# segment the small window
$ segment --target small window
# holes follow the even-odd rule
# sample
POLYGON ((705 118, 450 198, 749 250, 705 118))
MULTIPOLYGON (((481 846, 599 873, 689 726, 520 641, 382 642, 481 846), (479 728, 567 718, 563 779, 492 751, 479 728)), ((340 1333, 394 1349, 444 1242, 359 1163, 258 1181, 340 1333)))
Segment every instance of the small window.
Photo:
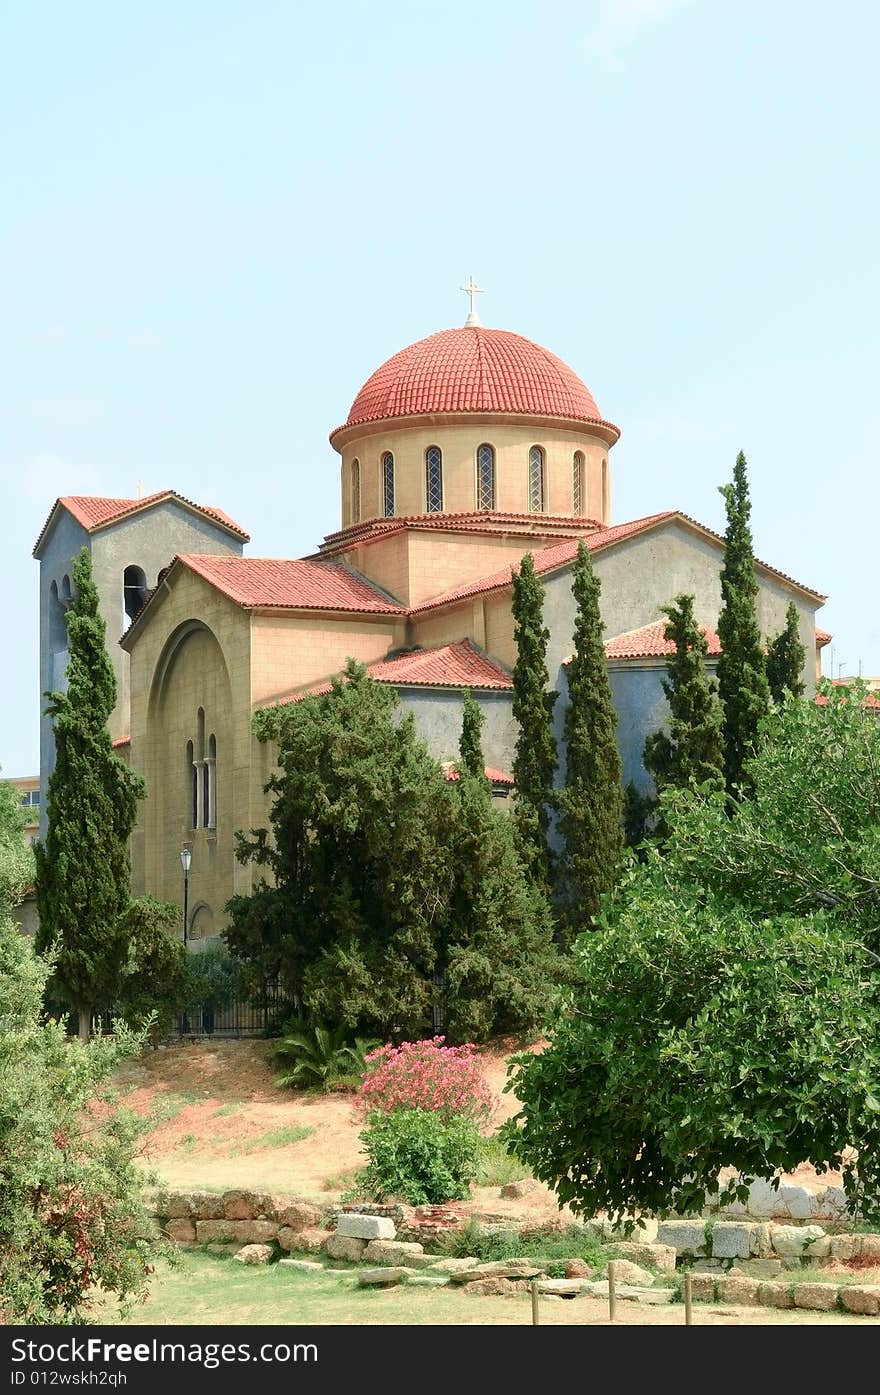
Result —
POLYGON ((391 452, 385 452, 382 457, 383 503, 385 517, 393 517, 395 512, 395 490, 394 457, 391 452))
POLYGON ((443 505, 442 452, 438 446, 430 446, 426 452, 425 460, 426 464, 426 496, 427 512, 431 513, 443 511, 443 505))
POLYGON ((216 779, 217 746, 215 735, 209 736, 206 766, 206 828, 215 829, 217 824, 216 779))
POLYGON ((581 451, 575 451, 573 457, 572 496, 572 511, 575 516, 583 516, 583 492, 584 456, 581 451))
POLYGON ((198 825, 199 806, 198 791, 198 772, 195 757, 193 742, 189 741, 186 747, 186 784, 189 791, 189 818, 190 828, 195 829, 198 825))
POLYGON ((356 524, 360 522, 361 510, 360 465, 359 458, 353 458, 351 466, 351 523, 356 524))
POLYGON ((609 522, 609 501, 608 472, 607 459, 603 458, 601 468, 601 486, 602 508, 602 522, 606 524, 609 522))
POLYGON ((492 445, 484 443, 477 448, 477 472, 476 491, 477 509, 483 511, 495 509, 495 451, 492 445))
POLYGON ((131 565, 125 568, 123 580, 124 602, 124 611, 129 620, 133 620, 140 610, 147 599, 147 585, 145 573, 140 567, 131 565))
POLYGON ((530 512, 544 512, 545 507, 544 452, 540 446, 533 446, 529 451, 528 503, 530 512))

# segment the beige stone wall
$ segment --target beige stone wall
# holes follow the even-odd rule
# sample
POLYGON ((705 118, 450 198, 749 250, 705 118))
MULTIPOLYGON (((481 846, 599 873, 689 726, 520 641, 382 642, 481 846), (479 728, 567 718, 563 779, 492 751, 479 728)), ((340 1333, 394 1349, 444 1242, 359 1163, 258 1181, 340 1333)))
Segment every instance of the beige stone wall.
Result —
POLYGON ((427 513, 425 453, 429 446, 438 445, 443 453, 443 506, 445 512, 468 512, 476 509, 476 450, 481 443, 493 444, 496 454, 496 509, 503 512, 529 513, 528 466, 530 446, 537 445, 544 449, 546 465, 544 512, 558 516, 572 514, 573 453, 579 449, 585 456, 583 514, 606 524, 610 518, 610 490, 607 442, 588 426, 567 428, 547 418, 527 424, 504 418, 440 418, 433 424, 395 426, 393 422, 370 424, 342 449, 342 526, 352 524, 351 462, 359 460, 361 488, 360 521, 383 515, 382 458, 390 450, 395 459, 395 513, 398 517, 427 513))
POLYGON ((366 617, 349 615, 331 619, 322 613, 305 616, 255 614, 251 616, 251 671, 250 702, 254 707, 268 704, 300 688, 323 680, 341 670, 349 657, 368 664, 380 659, 391 649, 406 643, 406 620, 387 616, 366 617))
POLYGON ((254 788, 250 727, 250 616, 194 574, 182 569, 162 589, 153 604, 149 621, 133 641, 131 653, 132 732, 131 763, 147 780, 147 795, 132 841, 132 878, 134 894, 150 893, 182 905, 184 885, 179 853, 185 841, 193 845, 188 897, 191 925, 218 931, 224 922, 223 905, 233 892, 250 890, 252 872, 234 861, 234 830, 250 827, 263 794, 254 788), (216 737, 216 827, 192 829, 191 772, 187 764, 187 742, 198 743, 200 707, 205 712, 205 738, 216 737))

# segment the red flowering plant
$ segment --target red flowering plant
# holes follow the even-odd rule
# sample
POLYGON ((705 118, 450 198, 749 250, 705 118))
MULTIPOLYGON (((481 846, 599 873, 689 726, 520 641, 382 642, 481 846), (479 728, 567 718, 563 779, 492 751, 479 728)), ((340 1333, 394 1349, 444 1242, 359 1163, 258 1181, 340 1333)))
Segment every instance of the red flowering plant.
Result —
POLYGON ((365 1056, 366 1072, 356 1102, 357 1109, 364 1115, 414 1109, 443 1115, 447 1118, 465 1117, 477 1122, 488 1122, 492 1108, 491 1097, 483 1077, 476 1046, 472 1042, 454 1047, 445 1045, 443 1035, 428 1039, 402 1043, 398 1046, 383 1045, 365 1056))

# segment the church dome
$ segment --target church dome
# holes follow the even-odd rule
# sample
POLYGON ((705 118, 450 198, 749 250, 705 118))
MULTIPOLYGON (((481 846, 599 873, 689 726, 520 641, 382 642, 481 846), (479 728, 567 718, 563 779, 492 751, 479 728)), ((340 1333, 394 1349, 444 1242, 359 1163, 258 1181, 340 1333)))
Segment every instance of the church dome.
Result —
POLYGON ((605 425, 596 402, 587 387, 563 361, 543 347, 513 332, 470 325, 435 333, 399 351, 379 367, 364 384, 355 398, 346 421, 330 438, 361 424, 397 418, 458 413, 494 413, 534 417, 547 417, 605 425))

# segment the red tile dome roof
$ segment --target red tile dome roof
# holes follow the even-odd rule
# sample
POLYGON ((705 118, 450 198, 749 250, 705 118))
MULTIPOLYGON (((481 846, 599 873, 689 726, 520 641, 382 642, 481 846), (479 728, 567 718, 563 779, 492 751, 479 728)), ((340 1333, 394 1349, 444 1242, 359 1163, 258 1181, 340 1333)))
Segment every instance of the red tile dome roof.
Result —
POLYGON ((331 435, 331 442, 339 431, 364 423, 392 418, 441 413, 502 413, 553 417, 606 425, 594 399, 587 387, 565 363, 546 349, 516 333, 477 326, 440 331, 397 352, 372 374, 355 398, 345 424, 331 435))

